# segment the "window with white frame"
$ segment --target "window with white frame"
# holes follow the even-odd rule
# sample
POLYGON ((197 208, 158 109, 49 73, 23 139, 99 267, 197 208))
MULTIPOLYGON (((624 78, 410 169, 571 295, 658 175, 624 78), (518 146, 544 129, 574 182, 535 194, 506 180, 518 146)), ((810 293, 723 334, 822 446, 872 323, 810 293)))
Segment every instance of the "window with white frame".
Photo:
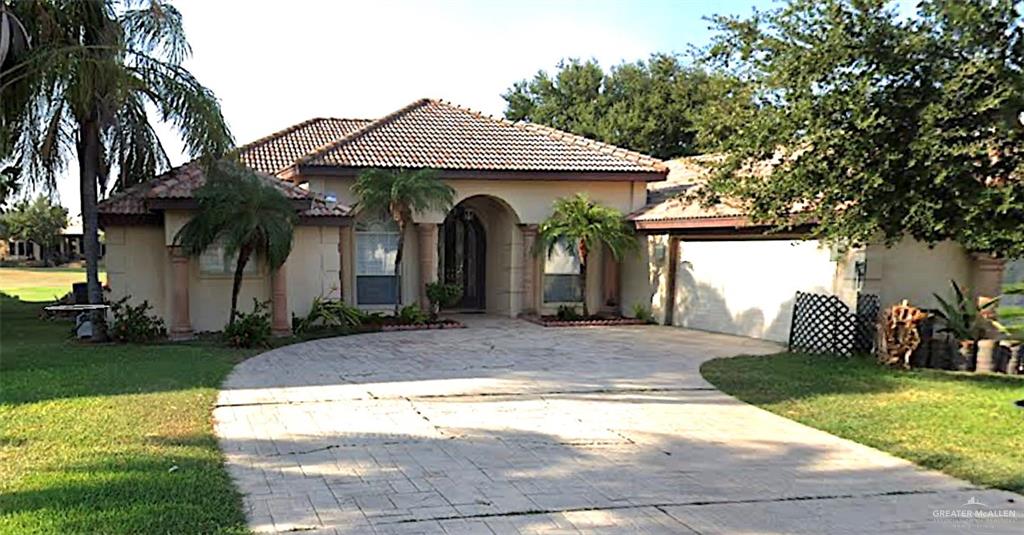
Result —
MULTIPOLYGON (((222 240, 217 240, 203 251, 199 258, 199 266, 201 274, 210 275, 233 275, 235 271, 238 257, 237 253, 227 256, 224 244, 222 240)), ((253 275, 258 273, 259 267, 259 261, 256 255, 251 255, 243 270, 243 275, 253 275)))
POLYGON ((396 285, 398 281, 394 269, 394 262, 397 254, 399 233, 396 223, 388 217, 357 221, 355 228, 356 252, 355 256, 356 272, 356 296, 358 305, 387 305, 394 304, 397 298, 396 285))
POLYGON ((582 302, 580 263, 577 257, 572 254, 565 243, 558 243, 546 257, 544 271, 544 288, 543 295, 545 303, 571 303, 582 302))

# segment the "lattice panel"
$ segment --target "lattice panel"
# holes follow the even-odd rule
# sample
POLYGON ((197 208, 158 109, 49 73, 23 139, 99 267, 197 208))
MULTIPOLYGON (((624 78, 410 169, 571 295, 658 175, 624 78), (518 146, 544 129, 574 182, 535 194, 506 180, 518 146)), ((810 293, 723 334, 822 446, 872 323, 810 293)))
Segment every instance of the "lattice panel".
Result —
POLYGON ((861 301, 863 300, 863 314, 851 312, 848 306, 836 296, 797 292, 793 312, 789 344, 791 350, 815 353, 850 355, 856 351, 869 351, 873 342, 874 327, 878 307, 877 296, 858 295, 858 312, 861 312, 861 301), (869 316, 873 306, 874 314, 869 316))
POLYGON ((880 301, 878 295, 858 293, 857 298, 857 305, 856 316, 857 324, 856 337, 854 345, 855 351, 864 352, 873 352, 877 329, 880 309, 880 301))

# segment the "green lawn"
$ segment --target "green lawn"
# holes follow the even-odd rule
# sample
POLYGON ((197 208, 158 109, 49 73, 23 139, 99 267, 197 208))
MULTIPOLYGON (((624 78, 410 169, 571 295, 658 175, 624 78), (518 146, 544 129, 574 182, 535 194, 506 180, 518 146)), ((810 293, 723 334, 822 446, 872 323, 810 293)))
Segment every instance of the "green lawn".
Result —
POLYGON ((245 532, 245 524, 240 499, 221 464, 222 458, 213 434, 210 412, 221 380, 247 353, 200 344, 180 345, 114 345, 92 346, 68 340, 70 323, 37 320, 40 306, 0 296, 0 377, 0 533, 192 533, 245 532))
POLYGON ((701 367, 702 374, 717 387, 738 398, 780 415, 970 481, 978 484, 1024 492, 1024 411, 1013 406, 1013 401, 1024 398, 1024 378, 1017 376, 978 375, 930 370, 904 372, 878 366, 869 357, 841 358, 783 353, 769 356, 748 356, 711 360, 701 367))
MULTIPOLYGON (((86 277, 84 268, 41 268, 5 267, 0 269, 0 291, 25 301, 52 301, 66 294, 71 291, 73 283, 84 282, 86 277)), ((101 270, 100 275, 101 282, 106 281, 106 275, 101 270)))

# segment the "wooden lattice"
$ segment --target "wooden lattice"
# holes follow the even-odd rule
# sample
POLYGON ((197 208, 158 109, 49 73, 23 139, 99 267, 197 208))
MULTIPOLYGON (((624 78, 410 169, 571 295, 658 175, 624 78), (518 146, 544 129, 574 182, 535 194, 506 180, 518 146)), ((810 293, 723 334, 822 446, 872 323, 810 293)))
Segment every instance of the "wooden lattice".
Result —
MULTIPOLYGON (((858 310, 862 297, 864 301, 864 315, 851 312, 848 306, 836 296, 797 292, 794 304, 789 341, 790 350, 811 353, 850 355, 857 351, 869 351, 872 345, 875 315, 868 316, 872 307, 871 299, 864 296, 858 296, 858 310)), ((877 308, 877 297, 873 306, 877 308)))

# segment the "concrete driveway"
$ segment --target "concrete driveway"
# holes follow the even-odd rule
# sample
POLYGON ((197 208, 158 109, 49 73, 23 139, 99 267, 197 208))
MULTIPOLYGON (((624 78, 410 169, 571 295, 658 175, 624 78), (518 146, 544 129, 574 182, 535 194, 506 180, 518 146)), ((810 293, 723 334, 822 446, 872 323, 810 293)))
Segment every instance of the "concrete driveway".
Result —
POLYGON ((1018 494, 982 489, 746 405, 714 389, 699 374, 700 363, 712 357, 777 352, 778 346, 749 339, 662 327, 544 328, 518 321, 471 317, 468 329, 372 334, 316 341, 274 350, 239 364, 225 384, 215 411, 216 427, 232 476, 243 493, 252 530, 322 533, 717 533, 1022 532, 1024 511, 1018 494), (1014 510, 1017 519, 955 521, 942 518, 948 510, 1005 510, 1014 510))

